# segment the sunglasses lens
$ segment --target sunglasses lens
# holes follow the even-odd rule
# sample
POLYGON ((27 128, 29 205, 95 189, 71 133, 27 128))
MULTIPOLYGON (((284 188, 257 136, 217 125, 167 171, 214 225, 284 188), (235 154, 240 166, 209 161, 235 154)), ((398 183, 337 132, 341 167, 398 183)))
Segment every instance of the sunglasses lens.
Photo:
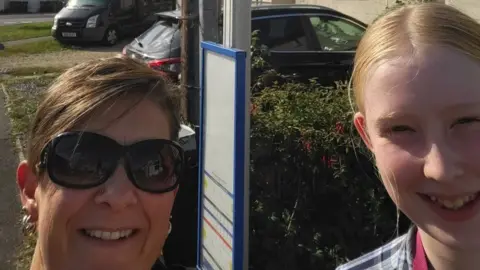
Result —
POLYGON ((129 149, 129 157, 130 171, 134 180, 138 187, 146 191, 157 192, 169 191, 177 185, 180 172, 181 169, 182 157, 180 150, 173 145, 167 143, 155 141, 145 141, 136 144, 129 149))
POLYGON ((69 187, 80 188, 88 188, 100 184, 105 179, 112 167, 115 168, 115 160, 107 155, 111 151, 102 151, 106 146, 105 141, 93 136, 89 136, 89 134, 79 134, 77 135, 69 135, 61 137, 55 145, 51 157, 50 164, 53 164, 50 168, 51 176, 52 180, 58 184, 69 187))

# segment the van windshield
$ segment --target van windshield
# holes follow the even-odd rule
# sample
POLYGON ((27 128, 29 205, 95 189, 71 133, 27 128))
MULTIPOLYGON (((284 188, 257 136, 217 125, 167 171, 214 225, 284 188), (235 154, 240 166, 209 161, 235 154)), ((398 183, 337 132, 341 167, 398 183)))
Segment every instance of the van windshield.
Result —
POLYGON ((102 6, 107 6, 108 2, 108 0, 69 0, 67 4, 67 7, 83 7, 102 6))

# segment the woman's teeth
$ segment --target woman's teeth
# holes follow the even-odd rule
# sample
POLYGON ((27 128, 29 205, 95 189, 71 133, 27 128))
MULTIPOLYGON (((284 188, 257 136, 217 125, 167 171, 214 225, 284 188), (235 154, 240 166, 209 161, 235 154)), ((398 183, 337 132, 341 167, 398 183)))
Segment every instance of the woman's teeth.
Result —
POLYGON ((466 204, 476 199, 480 193, 475 193, 477 194, 474 194, 462 197, 452 200, 441 199, 434 196, 428 196, 432 202, 434 202, 445 208, 453 210, 456 210, 462 207, 466 204))
POLYGON ((117 240, 122 238, 126 238, 132 235, 133 231, 134 230, 125 230, 109 232, 105 231, 97 230, 84 230, 84 231, 88 236, 104 240, 117 240))

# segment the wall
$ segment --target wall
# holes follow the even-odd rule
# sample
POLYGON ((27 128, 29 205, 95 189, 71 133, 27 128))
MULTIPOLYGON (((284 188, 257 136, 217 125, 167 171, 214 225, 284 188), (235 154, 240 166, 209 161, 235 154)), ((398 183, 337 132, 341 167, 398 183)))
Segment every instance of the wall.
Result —
POLYGON ((480 1, 478 0, 445 0, 446 3, 455 7, 459 9, 467 14, 471 16, 478 21, 480 21, 480 1))

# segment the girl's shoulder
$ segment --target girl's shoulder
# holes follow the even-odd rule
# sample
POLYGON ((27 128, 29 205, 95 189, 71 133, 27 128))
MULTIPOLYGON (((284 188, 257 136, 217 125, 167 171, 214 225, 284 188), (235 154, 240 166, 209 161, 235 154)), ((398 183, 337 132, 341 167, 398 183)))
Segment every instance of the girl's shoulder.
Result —
POLYGON ((362 256, 336 268, 336 270, 412 270, 412 249, 414 237, 416 232, 416 228, 412 228, 405 234, 396 238, 390 242, 362 256))

